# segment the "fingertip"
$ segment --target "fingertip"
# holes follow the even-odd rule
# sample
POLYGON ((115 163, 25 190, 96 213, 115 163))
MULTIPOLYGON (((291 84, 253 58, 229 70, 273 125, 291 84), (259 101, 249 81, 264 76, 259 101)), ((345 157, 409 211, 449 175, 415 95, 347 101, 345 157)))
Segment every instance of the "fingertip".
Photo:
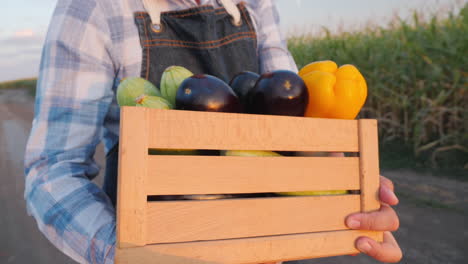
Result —
POLYGON ((385 185, 386 186, 393 191, 394 191, 394 185, 392 181, 384 176, 380 175, 381 185, 385 185))
POLYGON ((361 237, 356 240, 356 244, 355 245, 358 250, 362 253, 367 255, 377 260, 382 261, 382 249, 380 244, 372 239, 368 237, 361 237))
POLYGON ((366 237, 361 237, 357 239, 355 245, 358 250, 363 253, 379 261, 389 263, 395 263, 399 262, 402 258, 403 254, 391 232, 386 231, 384 234, 384 241, 380 243, 370 238, 366 237))
POLYGON ((399 199, 398 198, 392 190, 386 186, 382 186, 380 190, 380 197, 381 201, 390 205, 396 205, 399 203, 399 199))
POLYGON ((395 221, 394 221, 392 226, 390 227, 389 231, 397 231, 399 229, 400 225, 400 221, 398 217, 398 215, 395 219, 395 221))
POLYGON ((370 243, 366 242, 360 242, 362 243, 358 243, 357 246, 358 250, 363 253, 368 254, 372 249, 372 245, 371 247, 370 243))
POLYGON ((372 250, 372 244, 371 239, 370 239, 366 237, 361 237, 356 240, 356 248, 361 252, 365 254, 369 254, 372 250))
POLYGON ((401 261, 403 257, 403 253, 391 231, 385 231, 384 234, 384 238, 383 245, 385 245, 387 249, 393 253, 389 254, 385 260, 386 262, 391 263, 396 263, 401 261))
POLYGON ((383 237, 384 241, 385 242, 389 243, 393 245, 398 245, 398 244, 395 238, 392 233, 393 232, 388 231, 384 231, 383 233, 383 237))
POLYGON ((353 229, 360 229, 361 225, 361 216, 360 218, 359 214, 353 214, 355 215, 351 215, 346 218, 345 223, 346 224, 348 228, 353 229))

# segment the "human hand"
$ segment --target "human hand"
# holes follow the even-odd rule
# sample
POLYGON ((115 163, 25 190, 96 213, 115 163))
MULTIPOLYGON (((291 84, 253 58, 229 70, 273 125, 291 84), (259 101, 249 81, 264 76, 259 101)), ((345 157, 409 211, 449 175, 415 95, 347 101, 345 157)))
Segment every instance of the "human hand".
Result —
POLYGON ((379 195, 381 203, 381 208, 377 211, 366 213, 357 213, 349 215, 346 219, 346 224, 349 228, 354 229, 365 230, 384 231, 383 238, 383 242, 378 242, 368 237, 359 237, 356 241, 356 248, 360 251, 370 256, 379 261, 384 262, 396 263, 400 261, 402 257, 402 252, 398 244, 390 231, 396 231, 399 227, 399 219, 395 211, 390 206, 398 204, 398 199, 394 193, 394 186, 392 181, 380 175, 380 186, 379 195))

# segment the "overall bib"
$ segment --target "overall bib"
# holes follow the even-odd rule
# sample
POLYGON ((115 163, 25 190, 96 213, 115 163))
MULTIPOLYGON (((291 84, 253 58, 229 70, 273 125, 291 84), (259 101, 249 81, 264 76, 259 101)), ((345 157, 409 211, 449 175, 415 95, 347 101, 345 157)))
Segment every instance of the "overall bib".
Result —
MULTIPOLYGON (((159 13, 160 12, 139 12, 135 14, 135 23, 138 28, 143 55, 141 76, 159 87, 162 74, 167 67, 174 65, 182 66, 197 74, 203 73, 213 75, 227 82, 236 74, 242 71, 259 72, 256 35, 251 18, 245 6, 241 3, 236 6, 231 2, 228 3, 232 6, 227 7, 226 0, 222 0, 225 7, 216 8, 210 5, 204 5, 184 10, 159 13), (232 15, 232 8, 239 10, 236 21, 232 15)), ((116 202, 117 182, 118 144, 106 155, 106 170, 103 188, 115 206, 116 202)), ((152 1, 156 6, 156 1, 152 1)))

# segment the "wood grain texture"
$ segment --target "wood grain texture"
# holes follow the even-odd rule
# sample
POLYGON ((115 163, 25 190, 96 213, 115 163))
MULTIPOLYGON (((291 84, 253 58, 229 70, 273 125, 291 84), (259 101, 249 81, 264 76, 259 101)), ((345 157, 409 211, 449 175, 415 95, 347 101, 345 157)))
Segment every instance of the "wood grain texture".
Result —
POLYGON ((347 230, 345 231, 323 232, 265 237, 261 237, 212 241, 168 244, 150 245, 144 247, 128 249, 116 249, 115 264, 147 264, 151 263, 178 264, 247 264, 306 259, 358 253, 354 246, 354 241, 361 236, 367 236, 376 239, 379 233, 368 231, 355 231, 347 230))
POLYGON ((354 241, 358 236, 366 235, 382 241, 382 232, 368 232, 347 230, 343 219, 352 212, 377 210, 380 205, 378 199, 379 175, 376 121, 370 120, 340 120, 240 114, 214 113, 122 107, 121 118, 117 220, 117 236, 116 263, 197 263, 255 263, 303 259, 355 253, 354 241), (148 156, 148 148, 183 149, 222 149, 307 151, 360 152, 360 158, 280 157, 217 157, 185 156, 148 156), (147 202, 147 195, 273 192, 316 190, 328 190, 332 189, 361 189, 361 195, 291 197, 195 201, 147 202), (192 240, 197 242, 172 243, 192 240))
POLYGON ((171 110, 150 109, 150 139, 149 148, 176 149, 254 150, 303 151, 333 151, 358 152, 357 121, 353 120, 343 120, 263 115, 243 114, 219 113, 171 110))
POLYGON ((358 121, 359 123, 359 146, 360 150, 361 196, 361 212, 367 212, 380 209, 380 203, 378 195, 380 181, 378 143, 377 121, 375 120, 362 119, 358 121))
POLYGON ((117 246, 121 248, 141 246, 146 245, 146 205, 147 197, 143 189, 145 185, 145 180, 147 173, 147 149, 148 142, 147 111, 143 108, 139 109, 132 107, 123 107, 121 110, 121 119, 119 149, 118 187, 117 212, 117 246))
POLYGON ((359 158, 305 157, 233 157, 221 156, 217 157, 195 156, 149 156, 148 161, 148 177, 145 188, 148 195, 214 194, 245 193, 279 192, 320 190, 360 190, 359 171, 359 158))
POLYGON ((347 229, 344 223, 345 216, 360 211, 360 195, 343 195, 341 196, 314 196, 269 198, 235 199, 204 201, 187 201, 149 202, 147 210, 147 244, 158 243, 185 242, 200 240, 212 240, 247 237, 337 230, 347 229))

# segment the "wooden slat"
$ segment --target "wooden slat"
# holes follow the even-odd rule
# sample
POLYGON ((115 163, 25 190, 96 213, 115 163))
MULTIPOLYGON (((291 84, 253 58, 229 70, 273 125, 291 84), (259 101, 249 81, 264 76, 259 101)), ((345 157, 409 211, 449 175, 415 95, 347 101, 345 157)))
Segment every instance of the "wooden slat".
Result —
POLYGON ((363 119, 359 121, 359 144, 360 150, 361 194, 361 211, 367 212, 379 209, 380 205, 378 194, 380 177, 379 166, 378 139, 377 124, 377 120, 367 120, 363 119))
POLYGON ((344 223, 345 216, 355 212, 359 212, 360 206, 359 195, 344 195, 342 196, 316 196, 243 199, 233 199, 206 201, 182 201, 160 202, 149 202, 147 210, 147 244, 158 243, 183 242, 202 240, 212 240, 258 236, 298 233, 347 229, 344 223))
POLYGON ((321 157, 217 157, 195 156, 149 156, 148 161, 148 177, 145 188, 148 195, 164 195, 250 193, 299 191, 318 190, 360 190, 359 171, 359 159, 354 157, 343 158, 321 157))
POLYGON ((304 151, 335 151, 354 152, 358 151, 357 126, 357 121, 353 120, 320 119, 314 118, 241 114, 217 113, 186 111, 150 109, 151 115, 149 120, 150 126, 150 148, 195 149, 275 150, 304 151))
POLYGON ((129 107, 123 107, 121 110, 121 119, 119 149, 118 190, 117 209, 117 246, 121 248, 140 246, 145 245, 146 231, 146 206, 147 196, 141 189, 145 184, 145 180, 147 173, 147 141, 148 137, 147 120, 147 111, 129 107))
POLYGON ((234 264, 263 263, 281 261, 306 259, 358 253, 354 246, 354 241, 361 236, 367 236, 376 239, 378 238, 378 233, 369 231, 346 231, 325 232, 278 236, 214 241, 168 244, 152 245, 144 247, 128 249, 117 249, 115 260, 115 264, 148 264, 153 263, 176 264, 234 264))

